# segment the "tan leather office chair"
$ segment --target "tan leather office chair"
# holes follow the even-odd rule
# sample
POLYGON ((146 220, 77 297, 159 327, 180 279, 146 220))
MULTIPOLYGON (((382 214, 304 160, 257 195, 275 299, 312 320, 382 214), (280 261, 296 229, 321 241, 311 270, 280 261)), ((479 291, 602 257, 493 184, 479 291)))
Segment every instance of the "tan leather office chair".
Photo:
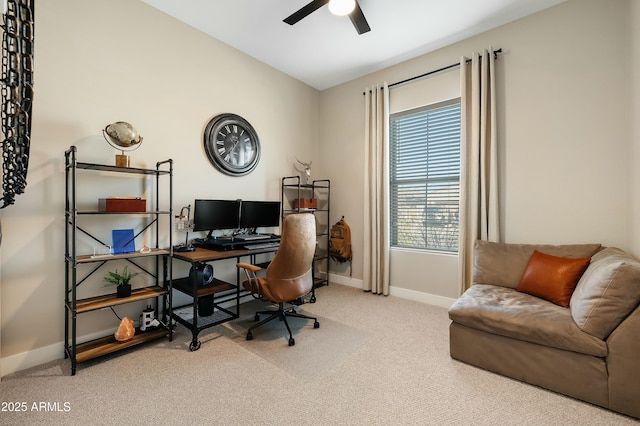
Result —
POLYGON ((314 319, 314 328, 319 328, 319 323, 316 318, 300 314, 295 311, 295 306, 285 309, 285 303, 301 298, 310 292, 313 286, 312 269, 312 264, 316 243, 316 234, 315 217, 308 213, 287 215, 284 219, 280 245, 276 254, 266 270, 266 276, 260 278, 256 275, 262 268, 258 266, 245 263, 238 263, 237 267, 244 270, 248 279, 243 282, 243 287, 250 291, 257 298, 264 298, 278 304, 278 310, 260 311, 255 314, 255 321, 260 321, 250 327, 246 336, 247 341, 253 339, 252 330, 274 319, 278 318, 284 322, 289 333, 289 347, 295 344, 286 316, 310 319, 314 319), (260 320, 260 314, 271 314, 267 319, 260 320))

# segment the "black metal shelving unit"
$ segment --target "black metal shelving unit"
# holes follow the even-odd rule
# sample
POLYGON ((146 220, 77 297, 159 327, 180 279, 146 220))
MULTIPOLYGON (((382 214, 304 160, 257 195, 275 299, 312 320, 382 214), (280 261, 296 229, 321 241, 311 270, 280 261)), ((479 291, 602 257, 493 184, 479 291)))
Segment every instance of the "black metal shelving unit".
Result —
POLYGON ((313 265, 313 276, 314 284, 310 299, 311 304, 316 302, 315 289, 325 285, 329 285, 329 272, 330 208, 330 197, 331 187, 330 180, 326 179, 314 180, 310 183, 302 183, 300 176, 282 177, 281 191, 282 213, 282 220, 287 214, 308 212, 313 214, 316 218, 316 241, 317 245, 313 265), (294 206, 294 199, 313 198, 317 199, 317 208, 302 208, 299 203, 297 207, 294 206))
POLYGON ((81 162, 76 159, 77 148, 73 145, 65 153, 66 202, 65 207, 65 333, 64 356, 70 359, 72 376, 76 373, 78 363, 85 361, 153 340, 166 337, 172 341, 172 264, 170 260, 172 256, 172 236, 173 160, 158 162, 155 169, 132 168, 81 162), (144 212, 106 212, 95 210, 78 210, 78 170, 104 172, 117 175, 147 175, 155 178, 155 193, 154 208, 144 212), (93 240, 98 244, 105 247, 110 247, 80 222, 80 216, 104 216, 106 221, 110 215, 126 215, 150 218, 149 223, 135 235, 134 239, 151 229, 155 228, 155 246, 146 251, 102 256, 77 253, 78 236, 83 235, 93 240), (161 317, 162 326, 155 329, 142 332, 137 328, 133 338, 124 342, 116 341, 113 334, 78 344, 77 327, 78 317, 83 314, 139 301, 148 300, 155 304, 155 310, 161 317), (115 293, 80 299, 77 298, 77 288, 104 265, 114 260, 125 260, 152 277, 152 284, 145 287, 133 289, 130 297, 118 298, 115 293), (168 248, 159 248, 160 220, 162 216, 167 216, 169 244, 168 248), (165 175, 168 179, 168 204, 167 209, 159 210, 161 178, 165 175), (139 260, 150 257, 155 259, 151 267, 141 267, 139 260))

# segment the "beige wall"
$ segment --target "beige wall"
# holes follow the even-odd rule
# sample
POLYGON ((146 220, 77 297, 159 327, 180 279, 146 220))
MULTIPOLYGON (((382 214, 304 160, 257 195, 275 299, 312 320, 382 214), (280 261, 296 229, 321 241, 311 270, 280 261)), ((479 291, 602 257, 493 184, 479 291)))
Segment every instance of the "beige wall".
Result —
MULTIPOLYGON (((353 278, 362 279, 362 260, 357 257, 362 252, 364 111, 362 91, 366 87, 386 80, 390 83, 458 62, 460 57, 490 47, 504 49, 497 63, 501 178, 501 206, 503 239, 508 242, 555 243, 599 242, 628 249, 639 246, 630 239, 629 169, 637 163, 637 156, 629 160, 629 119, 627 113, 627 3, 598 0, 571 0, 566 3, 401 64, 322 92, 321 97, 322 170, 333 180, 334 216, 344 215, 351 220, 355 256, 353 278)), ((446 271, 433 255, 391 250, 391 284, 394 288, 453 298, 457 296, 456 261, 447 261, 446 271)))
MULTIPOLYGON (((155 167, 155 162, 169 158, 174 159, 174 208, 178 209, 198 198, 280 199, 280 176, 294 173, 295 156, 308 159, 316 142, 319 108, 319 92, 171 18, 139 1, 123 0, 60 0, 37 2, 36 20, 35 83, 33 135, 27 191, 16 198, 16 204, 2 211, 2 339, 3 369, 25 365, 32 361, 19 359, 21 354, 40 350, 44 356, 62 357, 64 277, 64 150, 76 144, 80 161, 111 163, 115 152, 104 140, 101 133, 106 124, 119 120, 131 121, 145 138, 142 147, 131 153, 132 166, 155 167), (262 157, 257 169, 248 176, 237 178, 228 177, 213 169, 202 151, 201 134, 206 123, 214 114, 232 112, 242 115, 255 127, 262 143, 262 157)), ((90 315, 82 324, 81 333, 88 334, 117 326, 117 320, 108 310, 90 315)), ((110 195, 122 195, 122 186, 104 187, 114 182, 92 179, 93 189, 85 192, 91 200, 110 195)))

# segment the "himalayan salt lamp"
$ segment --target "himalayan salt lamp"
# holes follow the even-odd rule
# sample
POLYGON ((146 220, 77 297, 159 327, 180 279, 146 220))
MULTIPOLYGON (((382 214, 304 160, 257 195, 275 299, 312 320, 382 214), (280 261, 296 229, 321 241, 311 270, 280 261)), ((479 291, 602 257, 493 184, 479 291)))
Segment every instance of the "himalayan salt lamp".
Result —
POLYGON ((133 320, 128 317, 124 317, 121 322, 114 334, 115 339, 118 341, 125 341, 129 340, 133 337, 135 333, 135 329, 133 320))

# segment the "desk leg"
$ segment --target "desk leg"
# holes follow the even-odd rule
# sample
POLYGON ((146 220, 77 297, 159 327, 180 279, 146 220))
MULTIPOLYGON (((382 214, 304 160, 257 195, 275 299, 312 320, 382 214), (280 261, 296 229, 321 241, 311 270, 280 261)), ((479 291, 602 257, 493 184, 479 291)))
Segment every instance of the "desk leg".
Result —
MULTIPOLYGON (((236 268, 236 313, 238 318, 240 318, 240 295, 241 279, 240 268, 236 268)), ((242 262, 241 261, 241 256, 236 257, 236 263, 242 262)))
POLYGON ((197 351, 201 346, 201 342, 197 339, 198 331, 195 329, 191 331, 193 336, 192 341, 189 346, 189 350, 193 352, 193 351, 197 351))
MULTIPOLYGON (((190 351, 196 351, 201 347, 201 343, 198 339, 198 326, 197 322, 198 312, 198 299, 197 290, 198 288, 195 273, 191 280, 192 282, 193 294, 193 310, 192 341, 189 346, 190 351)), ((192 268, 193 268, 195 264, 192 264, 192 268)))

